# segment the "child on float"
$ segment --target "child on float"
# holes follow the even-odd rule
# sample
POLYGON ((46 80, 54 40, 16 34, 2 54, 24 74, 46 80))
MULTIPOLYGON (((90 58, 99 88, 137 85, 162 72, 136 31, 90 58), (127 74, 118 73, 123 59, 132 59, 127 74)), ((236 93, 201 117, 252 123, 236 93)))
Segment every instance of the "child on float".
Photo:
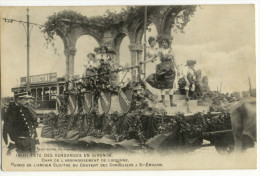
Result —
POLYGON ((194 66, 195 68, 196 60, 187 60, 186 65, 186 66, 183 71, 183 77, 186 83, 185 88, 184 86, 185 91, 186 101, 188 102, 190 100, 190 96, 189 95, 193 96, 191 95, 193 94, 195 90, 196 76, 194 66))

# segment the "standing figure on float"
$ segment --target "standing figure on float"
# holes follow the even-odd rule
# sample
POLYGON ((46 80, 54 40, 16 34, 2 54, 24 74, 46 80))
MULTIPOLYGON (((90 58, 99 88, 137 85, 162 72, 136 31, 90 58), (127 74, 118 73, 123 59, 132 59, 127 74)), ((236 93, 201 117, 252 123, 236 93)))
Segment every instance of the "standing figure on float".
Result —
POLYGON ((173 102, 173 91, 174 93, 173 86, 176 74, 176 70, 179 75, 179 68, 178 68, 172 48, 170 46, 170 41, 169 37, 165 36, 159 36, 157 40, 159 44, 160 48, 158 53, 161 63, 157 64, 156 69, 156 73, 151 75, 147 78, 147 82, 153 87, 157 89, 160 89, 161 93, 162 102, 164 106, 167 106, 165 102, 166 89, 167 90, 168 90, 170 101, 170 106, 172 107, 177 105, 173 102))
POLYGON ((147 59, 148 57, 149 62, 147 62, 146 71, 146 75, 148 76, 153 73, 154 73, 154 70, 156 70, 156 65, 160 63, 159 58, 158 60, 158 56, 159 50, 157 45, 156 38, 151 36, 150 36, 148 40, 149 46, 150 47, 147 47, 146 53, 147 59))
POLYGON ((101 61, 101 65, 103 63, 108 63, 109 65, 112 60, 109 54, 108 53, 108 48, 105 46, 101 46, 100 50, 102 51, 98 54, 97 53, 97 58, 101 61))
MULTIPOLYGON (((91 76, 97 74, 97 69, 98 69, 100 65, 100 61, 97 59, 95 54, 94 53, 91 53, 87 54, 87 66, 86 64, 84 65, 85 69, 85 71, 83 75, 83 77, 91 76)), ((93 83, 95 82, 95 78, 93 76, 92 78, 86 79, 84 79, 84 83, 88 83, 92 82, 93 83)))
POLYGON ((110 74, 113 69, 113 61, 109 54, 108 53, 108 48, 105 46, 101 46, 100 49, 101 50, 100 54, 97 54, 97 58, 100 62, 100 66, 98 70, 99 74, 104 74, 100 77, 99 78, 99 84, 106 84, 106 85, 110 84, 110 79, 111 75, 110 74))
POLYGON ((85 76, 88 76, 96 74, 96 69, 99 67, 100 63, 100 62, 96 57, 94 53, 89 53, 87 56, 88 60, 87 61, 87 65, 83 65, 86 67, 85 72, 85 76))

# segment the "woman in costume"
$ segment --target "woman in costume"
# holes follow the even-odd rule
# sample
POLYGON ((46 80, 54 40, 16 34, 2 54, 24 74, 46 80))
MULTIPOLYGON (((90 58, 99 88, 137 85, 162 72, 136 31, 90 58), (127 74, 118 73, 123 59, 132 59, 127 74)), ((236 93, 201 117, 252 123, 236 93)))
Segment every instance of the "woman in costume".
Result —
MULTIPOLYGON (((91 76, 97 74, 97 70, 100 64, 99 60, 97 59, 96 58, 94 53, 91 53, 87 54, 87 59, 88 57, 87 64, 84 65, 85 69, 85 74, 84 72, 83 77, 86 77, 91 76)), ((95 84, 95 79, 94 77, 90 77, 92 78, 83 79, 84 81, 82 82, 86 85, 91 85, 95 84)))
POLYGON ((105 46, 103 46, 100 48, 102 53, 98 54, 98 58, 100 61, 100 67, 98 69, 98 73, 103 75, 101 76, 100 76, 98 80, 98 84, 103 84, 107 85, 110 84, 111 76, 111 71, 113 71, 113 65, 114 67, 113 61, 108 52, 108 48, 105 46))
POLYGON ((166 37, 161 36, 157 41, 158 41, 160 45, 160 49, 158 54, 160 59, 161 63, 156 66, 156 73, 151 75, 147 78, 147 82, 153 87, 161 90, 161 94, 162 102, 164 106, 167 106, 165 102, 165 93, 167 89, 169 90, 170 106, 172 107, 177 105, 173 102, 173 85, 176 73, 176 69, 179 74, 179 69, 176 62, 174 54, 171 48, 170 47, 170 40, 166 37))
POLYGON ((103 46, 99 49, 101 50, 99 54, 98 55, 98 60, 99 58, 102 64, 104 61, 104 63, 108 63, 112 60, 109 54, 108 53, 108 48, 105 46, 103 46))
POLYGON ((99 67, 100 63, 98 59, 97 60, 94 53, 89 53, 87 56, 88 59, 87 64, 88 65, 84 65, 86 68, 85 72, 85 76, 89 76, 94 74, 96 73, 96 69, 99 67))
POLYGON ((147 53, 146 51, 148 59, 151 60, 152 63, 147 63, 148 67, 146 67, 146 74, 149 75, 153 73, 154 73, 155 68, 156 70, 156 65, 160 63, 160 62, 158 58, 158 53, 159 51, 157 47, 156 48, 157 41, 156 43, 156 38, 152 37, 149 37, 148 42, 150 46, 148 47, 147 48, 147 53))

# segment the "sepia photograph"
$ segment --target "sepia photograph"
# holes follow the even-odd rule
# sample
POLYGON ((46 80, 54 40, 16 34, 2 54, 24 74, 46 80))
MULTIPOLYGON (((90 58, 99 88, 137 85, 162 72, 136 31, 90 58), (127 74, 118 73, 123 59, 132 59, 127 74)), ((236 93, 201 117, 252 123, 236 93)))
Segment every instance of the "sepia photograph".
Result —
POLYGON ((239 4, 191 5, 144 5, 98 6, 0 6, 1 28, 1 133, 1 166, 3 171, 102 171, 157 170, 208 170, 231 169, 257 169, 256 73, 255 4, 239 4))

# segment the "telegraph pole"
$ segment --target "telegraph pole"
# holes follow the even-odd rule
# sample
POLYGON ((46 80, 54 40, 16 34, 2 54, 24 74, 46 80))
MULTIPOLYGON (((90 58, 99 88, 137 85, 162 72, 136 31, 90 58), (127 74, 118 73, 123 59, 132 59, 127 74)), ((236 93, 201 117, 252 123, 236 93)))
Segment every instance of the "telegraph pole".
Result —
POLYGON ((28 21, 24 21, 13 19, 11 19, 3 18, 4 21, 8 23, 19 22, 17 23, 23 24, 24 30, 25 28, 27 43, 26 48, 27 46, 27 82, 26 89, 28 93, 30 90, 30 35, 31 31, 34 26, 45 27, 42 25, 34 23, 30 23, 29 18, 29 10, 28 6, 26 10, 27 12, 27 16, 26 14, 27 20, 28 21), (25 26, 26 23, 26 28, 25 26))
POLYGON ((26 29, 27 35, 27 84, 26 89, 28 93, 30 90, 30 63, 29 65, 30 61, 30 30, 29 15, 29 9, 27 6, 27 31, 26 29))

